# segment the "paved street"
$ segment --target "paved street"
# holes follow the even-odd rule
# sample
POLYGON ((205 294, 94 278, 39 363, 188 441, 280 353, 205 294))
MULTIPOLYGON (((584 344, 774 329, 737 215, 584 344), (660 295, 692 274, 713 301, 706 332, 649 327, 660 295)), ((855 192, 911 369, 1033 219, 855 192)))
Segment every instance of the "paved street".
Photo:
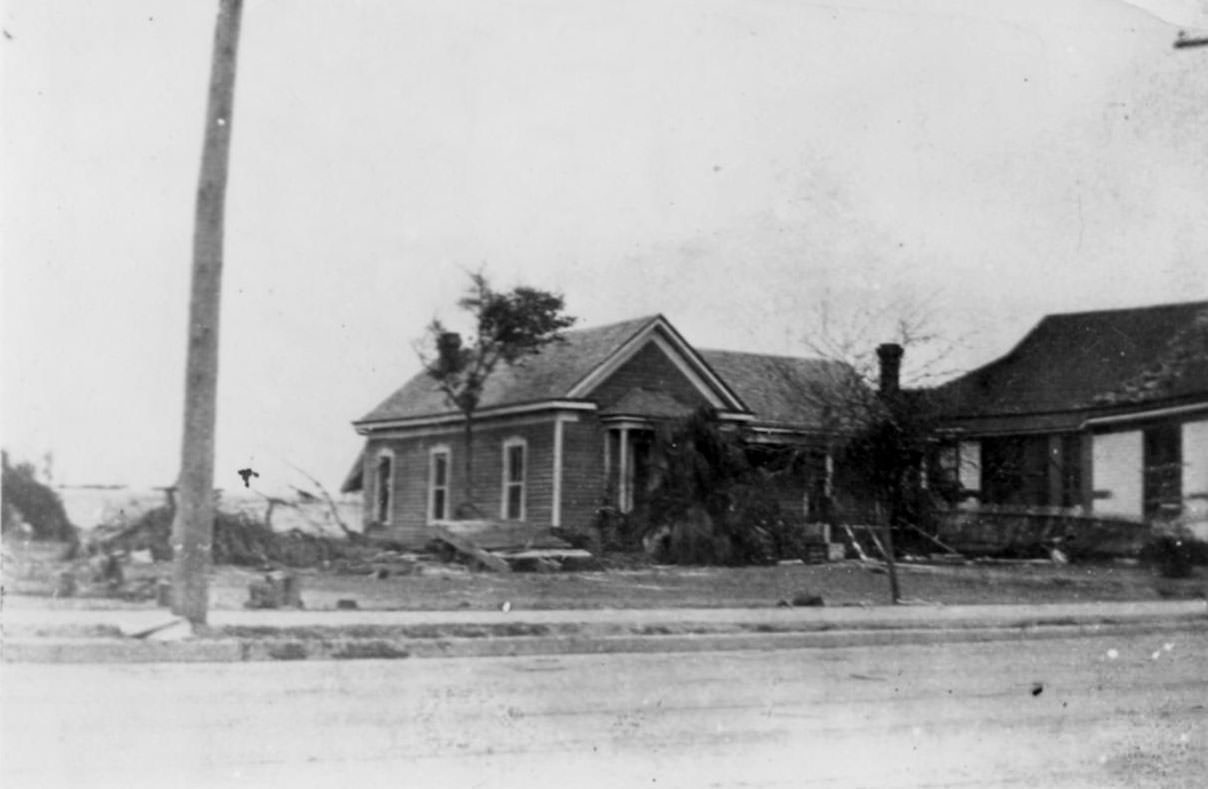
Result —
POLYGON ((1208 774, 1208 635, 1187 633, 950 645, 757 652, 197 665, 3 665, 3 784, 7 787, 96 786, 637 786, 1103 786, 1200 787, 1208 774))

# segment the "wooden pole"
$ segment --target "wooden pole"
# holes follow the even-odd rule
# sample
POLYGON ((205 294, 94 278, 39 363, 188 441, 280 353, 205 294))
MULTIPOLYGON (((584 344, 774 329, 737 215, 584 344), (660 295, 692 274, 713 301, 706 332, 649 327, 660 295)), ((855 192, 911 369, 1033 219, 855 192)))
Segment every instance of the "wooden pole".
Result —
MULTIPOLYGON (((479 515, 475 502, 473 471, 473 410, 465 412, 463 435, 465 447, 463 463, 463 469, 465 478, 464 487, 464 500, 455 511, 466 518, 477 519, 479 515)), ((451 474, 453 470, 447 469, 446 473, 451 474)), ((446 509, 450 505, 446 503, 446 509)), ((451 491, 452 486, 448 486, 451 491)))
POLYGON ((891 601, 893 605, 899 604, 901 599, 900 589, 896 566, 892 519, 892 515, 884 519, 884 549, 887 566, 887 573, 890 581, 891 601))
POLYGON ((196 624, 205 624, 208 605, 208 577, 214 518, 214 447, 225 198, 230 144, 237 49, 243 0, 220 0, 216 25, 201 167, 196 203, 186 372, 184 420, 178 502, 172 529, 174 555, 172 612, 196 624))

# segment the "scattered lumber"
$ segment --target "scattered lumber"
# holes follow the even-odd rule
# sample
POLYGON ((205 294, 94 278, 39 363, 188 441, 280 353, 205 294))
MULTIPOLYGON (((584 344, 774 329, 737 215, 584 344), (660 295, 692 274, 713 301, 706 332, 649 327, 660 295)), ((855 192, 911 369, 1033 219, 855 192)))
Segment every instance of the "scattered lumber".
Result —
POLYGON ((863 548, 849 524, 843 523, 842 525, 857 554, 860 561, 868 561, 869 558, 863 548))
POLYGON ((928 533, 914 524, 909 524, 909 528, 921 535, 942 549, 949 554, 956 556, 962 556, 959 551, 946 544, 933 535, 928 533))
POLYGON ((881 556, 885 559, 889 558, 888 553, 877 535, 877 529, 873 528, 866 529, 881 556))
POLYGON ((450 534, 469 539, 480 548, 490 551, 530 549, 571 548, 570 544, 551 534, 549 530, 541 528, 526 523, 481 519, 477 520, 450 520, 437 522, 435 526, 450 534))
POLYGON ((500 555, 512 567, 513 571, 524 572, 557 572, 570 570, 599 569, 599 562, 594 555, 584 549, 566 548, 564 549, 532 549, 504 552, 500 555))
POLYGON ((507 561, 479 546, 476 541, 466 535, 456 534, 443 526, 437 525, 431 527, 434 538, 446 544, 459 553, 472 559, 484 568, 498 572, 505 573, 511 572, 511 568, 507 561))

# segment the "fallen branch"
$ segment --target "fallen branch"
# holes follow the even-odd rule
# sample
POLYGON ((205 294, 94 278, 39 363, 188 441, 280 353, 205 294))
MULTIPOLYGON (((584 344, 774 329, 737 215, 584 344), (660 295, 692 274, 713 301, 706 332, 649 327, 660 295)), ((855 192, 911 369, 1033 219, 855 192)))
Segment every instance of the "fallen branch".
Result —
MULTIPOLYGON (((328 506, 334 520, 351 542, 360 541, 364 535, 349 528, 340 516, 337 506, 333 498, 319 480, 289 461, 285 462, 305 477, 318 489, 328 506)), ((295 487, 301 493, 305 492, 295 487)))

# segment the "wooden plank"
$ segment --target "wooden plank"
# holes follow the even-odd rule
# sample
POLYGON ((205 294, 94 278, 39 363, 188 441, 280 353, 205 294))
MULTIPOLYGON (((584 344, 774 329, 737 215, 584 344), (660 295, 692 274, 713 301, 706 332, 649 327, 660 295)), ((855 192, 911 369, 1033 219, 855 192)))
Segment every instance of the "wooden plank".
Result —
POLYGON ((566 548, 568 549, 535 549, 503 552, 502 556, 507 559, 558 559, 573 558, 590 559, 593 555, 589 552, 582 549, 566 548))
POLYGON ((488 550, 539 548, 570 548, 569 544, 553 535, 546 529, 526 523, 489 520, 448 521, 440 521, 432 525, 445 529, 449 533, 472 540, 478 547, 488 550))
POLYGON ((861 561, 867 561, 869 557, 868 557, 859 541, 856 537, 850 525, 846 523, 842 524, 858 556, 861 561))
POLYGON ((461 553, 471 557, 480 563, 485 568, 503 573, 511 573, 511 568, 507 562, 498 556, 487 551, 480 547, 471 539, 463 535, 456 534, 441 526, 432 526, 432 532, 436 538, 448 544, 461 553))

